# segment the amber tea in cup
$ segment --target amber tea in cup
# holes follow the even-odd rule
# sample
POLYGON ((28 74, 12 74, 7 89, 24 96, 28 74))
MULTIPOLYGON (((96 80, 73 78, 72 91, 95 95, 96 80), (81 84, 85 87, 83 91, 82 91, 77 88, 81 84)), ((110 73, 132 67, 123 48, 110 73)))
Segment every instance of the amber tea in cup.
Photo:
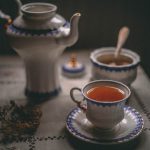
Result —
POLYGON ((102 101, 111 102, 120 100, 124 98, 125 96, 125 92, 122 90, 118 88, 111 86, 105 86, 104 85, 100 86, 94 87, 87 91, 87 97, 94 100, 98 101, 102 101))

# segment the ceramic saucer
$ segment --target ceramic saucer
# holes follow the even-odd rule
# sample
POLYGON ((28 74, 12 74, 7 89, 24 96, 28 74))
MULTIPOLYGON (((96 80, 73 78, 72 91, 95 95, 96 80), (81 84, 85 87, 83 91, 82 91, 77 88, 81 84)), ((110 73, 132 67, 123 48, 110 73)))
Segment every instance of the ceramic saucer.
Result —
POLYGON ((144 126, 144 122, 142 117, 139 112, 138 112, 133 108, 129 107, 125 107, 124 109, 125 115, 124 119, 113 129, 108 131, 101 130, 97 128, 94 127, 87 119, 85 114, 80 108, 76 108, 71 111, 68 116, 66 122, 66 126, 68 130, 72 135, 81 140, 92 143, 97 144, 117 144, 127 142, 135 138, 141 133, 144 126))

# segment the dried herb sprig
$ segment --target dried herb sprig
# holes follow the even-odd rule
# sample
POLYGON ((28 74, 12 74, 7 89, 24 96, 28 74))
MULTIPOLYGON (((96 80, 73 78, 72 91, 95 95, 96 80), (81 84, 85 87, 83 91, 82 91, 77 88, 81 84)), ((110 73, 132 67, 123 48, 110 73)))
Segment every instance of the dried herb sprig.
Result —
POLYGON ((31 135, 35 132, 38 127, 40 123, 40 119, 42 115, 42 113, 40 107, 41 106, 35 105, 36 106, 30 105, 26 105, 24 106, 20 105, 20 106, 15 103, 15 101, 10 101, 10 103, 11 104, 0 107, 0 124, 1 122, 0 131, 3 137, 1 141, 2 142, 6 141, 4 140, 11 141, 17 137, 19 137, 27 135, 31 135))

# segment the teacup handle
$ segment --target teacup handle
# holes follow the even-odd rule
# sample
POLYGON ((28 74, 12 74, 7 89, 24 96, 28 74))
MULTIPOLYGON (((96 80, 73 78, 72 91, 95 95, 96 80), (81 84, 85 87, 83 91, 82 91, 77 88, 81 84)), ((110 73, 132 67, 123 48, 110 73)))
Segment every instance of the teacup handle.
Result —
POLYGON ((86 109, 88 108, 84 105, 80 103, 82 103, 83 100, 84 102, 84 98, 81 100, 76 100, 74 96, 74 91, 78 91, 81 92, 81 89, 77 87, 75 87, 71 89, 70 92, 70 96, 75 103, 76 103, 78 107, 82 109, 84 111, 88 110, 86 109))

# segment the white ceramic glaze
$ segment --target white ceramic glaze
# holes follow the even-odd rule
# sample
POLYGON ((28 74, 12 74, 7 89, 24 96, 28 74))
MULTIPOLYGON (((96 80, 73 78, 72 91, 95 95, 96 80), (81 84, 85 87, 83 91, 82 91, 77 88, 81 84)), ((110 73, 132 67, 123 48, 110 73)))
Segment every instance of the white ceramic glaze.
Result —
POLYGON ((128 49, 124 49, 123 47, 121 54, 122 55, 129 57, 132 61, 132 63, 126 65, 116 66, 111 66, 107 64, 102 63, 96 59, 103 56, 104 55, 111 55, 113 56, 115 51, 115 47, 104 47, 95 50, 91 53, 90 57, 92 64, 92 71, 91 69, 92 75, 92 80, 104 79, 108 79, 115 80, 125 83, 126 85, 130 85, 136 78, 137 74, 137 68, 140 62, 140 56, 136 53, 128 49))
POLYGON ((87 119, 95 126, 102 129, 106 129, 109 130, 116 126, 124 117, 124 111, 123 109, 126 101, 129 97, 131 93, 130 89, 125 85, 120 82, 109 80, 96 80, 98 81, 94 81, 87 84, 80 90, 79 88, 72 88, 70 92, 70 95, 73 101, 77 103, 79 107, 85 111, 87 119), (107 86, 111 86, 117 88, 118 88, 124 92, 125 96, 122 100, 112 102, 106 101, 97 101, 88 97, 87 96, 87 90, 88 92, 91 88, 100 86, 102 85, 107 86), (86 108, 82 106, 81 101, 75 99, 74 92, 75 90, 79 90, 81 91, 84 98, 84 101, 85 99, 87 104, 86 108))
POLYGON ((13 22, 14 23, 7 28, 7 34, 11 45, 14 49, 21 57, 24 61, 26 70, 26 78, 27 82, 26 86, 27 90, 36 93, 48 93, 56 91, 60 87, 60 83, 58 78, 57 67, 57 63, 61 54, 67 46, 71 46, 77 41, 78 37, 78 22, 80 17, 79 13, 74 14, 71 19, 70 23, 68 22, 62 17, 56 13, 57 8, 55 5, 47 3, 30 3, 22 6, 21 9, 22 15, 18 16, 13 22))
POLYGON ((66 121, 66 125, 67 129, 70 133, 70 134, 79 139, 85 142, 87 142, 95 144, 105 144, 103 145, 119 144, 124 143, 134 139, 141 134, 142 131, 144 127, 144 121, 140 113, 135 110, 134 108, 130 107, 124 107, 124 114, 125 114, 123 119, 114 129, 109 131, 101 130, 98 129, 93 126, 94 125, 90 123, 86 117, 85 113, 79 108, 76 108, 71 111, 68 116, 66 121))

